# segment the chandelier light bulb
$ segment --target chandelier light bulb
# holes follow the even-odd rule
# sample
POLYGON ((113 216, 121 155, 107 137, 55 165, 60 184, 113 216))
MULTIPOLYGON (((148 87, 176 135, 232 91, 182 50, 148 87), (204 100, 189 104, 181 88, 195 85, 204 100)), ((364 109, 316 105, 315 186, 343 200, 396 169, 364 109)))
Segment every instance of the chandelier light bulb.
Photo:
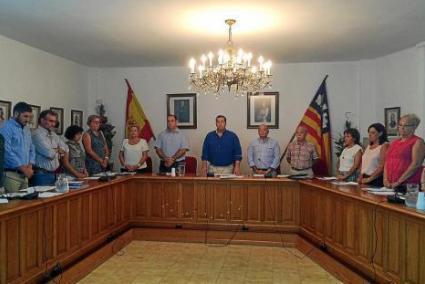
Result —
POLYGON ((212 52, 211 51, 208 53, 209 65, 211 68, 212 66, 212 60, 214 56, 212 52))
POLYGON ((195 69, 196 61, 194 58, 191 58, 189 61, 189 63, 190 73, 193 74, 195 73, 195 69))

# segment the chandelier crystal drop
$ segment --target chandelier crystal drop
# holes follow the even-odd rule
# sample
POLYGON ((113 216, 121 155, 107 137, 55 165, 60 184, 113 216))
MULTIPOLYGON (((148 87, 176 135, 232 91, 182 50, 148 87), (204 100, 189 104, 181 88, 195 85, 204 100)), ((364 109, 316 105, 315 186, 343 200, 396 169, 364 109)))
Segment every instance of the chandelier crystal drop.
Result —
POLYGON ((207 55, 203 54, 198 62, 192 57, 189 62, 190 74, 190 88, 198 93, 209 94, 213 94, 217 97, 227 89, 229 93, 233 93, 237 96, 242 96, 249 92, 253 93, 258 92, 267 87, 271 87, 271 69, 272 63, 270 60, 266 61, 262 56, 258 56, 258 65, 252 64, 253 55, 249 52, 244 52, 241 48, 236 52, 232 39, 232 27, 237 21, 233 19, 228 19, 224 22, 229 26, 229 36, 226 48, 219 50, 216 58, 211 51, 207 55))

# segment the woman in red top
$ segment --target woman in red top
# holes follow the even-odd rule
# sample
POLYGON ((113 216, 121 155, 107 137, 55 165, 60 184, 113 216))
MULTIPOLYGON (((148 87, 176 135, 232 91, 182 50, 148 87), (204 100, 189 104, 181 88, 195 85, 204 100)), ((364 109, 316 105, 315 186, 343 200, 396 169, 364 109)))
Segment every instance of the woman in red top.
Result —
POLYGON ((423 139, 413 134, 420 123, 420 119, 414 114, 406 114, 399 119, 398 130, 400 137, 392 142, 387 152, 384 171, 384 185, 389 188, 395 188, 401 185, 411 183, 420 184, 422 164, 425 156, 425 145, 423 139))

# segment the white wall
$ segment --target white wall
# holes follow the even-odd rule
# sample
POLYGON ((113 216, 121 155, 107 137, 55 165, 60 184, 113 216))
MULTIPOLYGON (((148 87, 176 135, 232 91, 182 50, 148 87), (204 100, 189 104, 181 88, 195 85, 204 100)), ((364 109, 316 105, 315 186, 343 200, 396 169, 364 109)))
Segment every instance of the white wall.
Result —
POLYGON ((425 72, 424 47, 414 47, 392 54, 371 60, 359 61, 359 72, 361 77, 360 96, 360 112, 362 115, 360 126, 363 136, 367 135, 367 127, 372 122, 379 122, 384 123, 384 108, 393 107, 401 107, 401 114, 415 113, 423 120, 416 133, 424 138, 425 132, 425 92, 424 88, 425 76, 425 72))
POLYGON ((28 103, 41 106, 42 109, 46 109, 51 106, 64 108, 64 112, 65 128, 70 124, 71 109, 83 110, 85 118, 87 113, 88 97, 87 93, 88 87, 88 68, 57 56, 48 53, 2 36, 0 36, 0 100, 12 101, 12 106, 19 101, 24 101, 28 103))
MULTIPOLYGON (((346 112, 352 112, 357 119, 358 107, 358 92, 357 64, 349 62, 336 63, 276 64, 274 68, 273 90, 280 93, 280 99, 279 129, 269 131, 270 135, 280 142, 281 148, 285 147, 293 133, 295 127, 298 123, 325 75, 329 73, 328 84, 328 90, 332 128, 334 133, 339 133, 343 127, 346 112)), ((94 111, 97 99, 101 99, 105 105, 109 120, 117 127, 117 134, 114 139, 115 149, 115 157, 119 146, 124 134, 125 102, 127 91, 124 78, 129 80, 152 125, 154 131, 156 135, 166 127, 166 93, 188 93, 188 69, 183 67, 163 67, 161 68, 91 68, 89 72, 89 110, 94 111)), ((181 130, 188 136, 191 147, 189 155, 200 157, 203 139, 207 133, 215 128, 214 117, 220 113, 226 115, 228 119, 228 128, 236 132, 240 138, 244 153, 243 171, 248 172, 246 158, 246 149, 250 141, 257 137, 257 130, 246 128, 246 110, 247 106, 246 97, 236 99, 232 97, 222 97, 217 100, 213 97, 198 96, 198 128, 194 130, 181 130)), ((157 156, 151 151, 155 166, 158 164, 157 156)))

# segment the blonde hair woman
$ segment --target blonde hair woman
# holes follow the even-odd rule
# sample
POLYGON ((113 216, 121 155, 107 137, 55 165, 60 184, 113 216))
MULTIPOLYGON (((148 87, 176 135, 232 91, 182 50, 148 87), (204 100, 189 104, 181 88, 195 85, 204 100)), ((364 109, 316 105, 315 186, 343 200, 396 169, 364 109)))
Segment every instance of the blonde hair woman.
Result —
POLYGON ((119 154, 119 159, 122 167, 121 171, 136 171, 140 173, 143 173, 147 167, 146 161, 148 157, 148 152, 149 150, 148 145, 145 139, 140 138, 140 130, 138 126, 134 125, 129 127, 129 135, 128 139, 124 139, 119 154))

